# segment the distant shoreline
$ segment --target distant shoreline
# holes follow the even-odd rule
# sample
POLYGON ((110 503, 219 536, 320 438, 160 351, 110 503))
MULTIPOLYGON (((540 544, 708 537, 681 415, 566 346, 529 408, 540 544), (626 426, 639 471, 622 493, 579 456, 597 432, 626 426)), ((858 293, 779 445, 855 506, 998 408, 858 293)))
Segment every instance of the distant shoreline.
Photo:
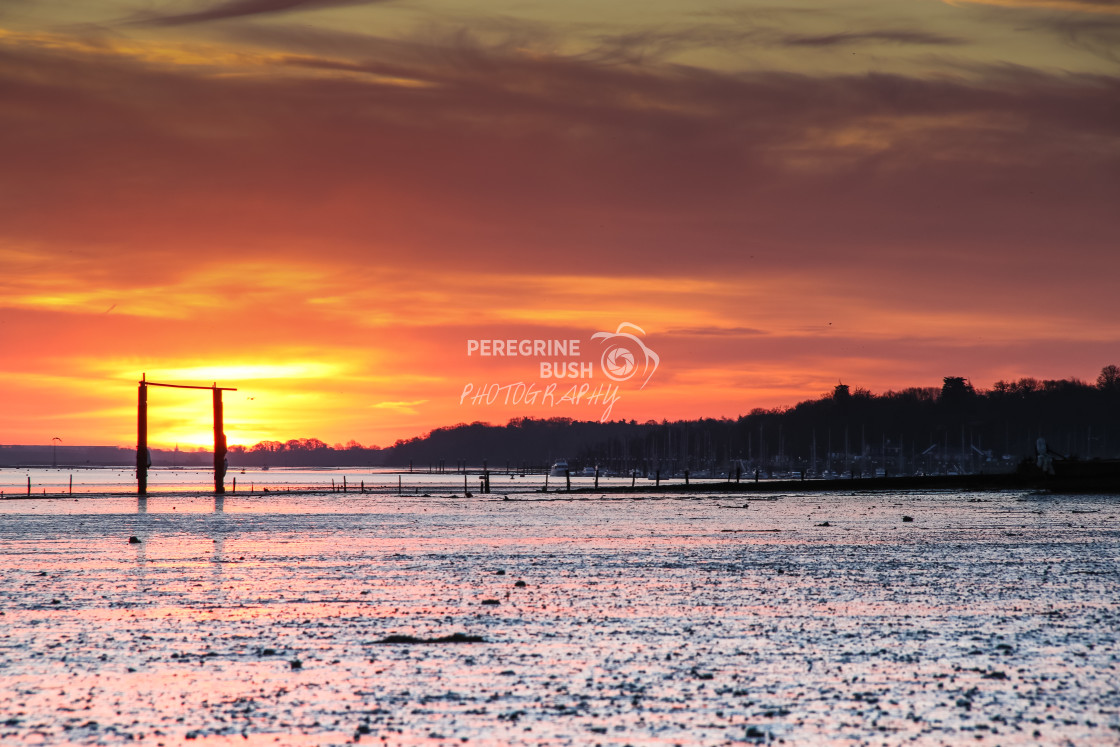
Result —
MULTIPOLYGON (((1120 494, 1120 475, 1104 475, 1059 477, 1037 474, 1011 473, 1003 474, 943 475, 871 477, 743 480, 739 482, 709 479, 691 480, 686 484, 678 478, 663 481, 658 486, 645 479, 632 487, 628 485, 579 486, 570 488, 530 489, 518 485, 516 490, 488 493, 471 492, 468 497, 443 485, 425 485, 426 494, 418 494, 416 486, 409 486, 404 496, 444 498, 507 500, 512 496, 569 495, 585 498, 594 495, 627 496, 694 495, 701 496, 791 493, 871 493, 916 491, 995 492, 1017 490, 1055 493, 1120 494)), ((222 494, 201 490, 152 491, 145 497, 164 497, 181 496, 237 498, 247 496, 282 495, 322 495, 393 494, 396 487, 391 485, 350 486, 344 491, 340 483, 334 490, 321 486, 296 486, 275 488, 268 490, 230 490, 222 494)), ((3 495, 1 501, 17 500, 70 499, 137 495, 134 491, 99 491, 75 493, 35 493, 15 492, 3 495)))

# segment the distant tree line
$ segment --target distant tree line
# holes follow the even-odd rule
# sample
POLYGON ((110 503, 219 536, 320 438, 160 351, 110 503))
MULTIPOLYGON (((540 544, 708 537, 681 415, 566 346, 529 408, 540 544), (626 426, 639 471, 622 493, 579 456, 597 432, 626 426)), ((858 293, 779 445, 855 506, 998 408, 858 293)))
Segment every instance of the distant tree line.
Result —
POLYGON ((231 467, 333 467, 380 466, 384 464, 382 450, 376 447, 367 448, 352 440, 345 445, 339 444, 332 446, 316 438, 301 438, 284 442, 274 441, 262 441, 250 447, 235 445, 229 447, 227 457, 231 467))
POLYGON ((572 470, 596 466, 615 473, 666 474, 726 475, 730 471, 821 474, 930 473, 1012 470, 1022 459, 1034 457, 1036 438, 1045 437, 1051 449, 1072 458, 1117 458, 1120 454, 1120 366, 1104 366, 1096 381, 1023 379, 997 382, 988 390, 977 390, 966 377, 946 376, 941 387, 909 388, 878 395, 840 383, 831 392, 788 408, 756 409, 737 419, 590 422, 559 418, 517 418, 502 426, 479 422, 439 428, 421 437, 402 440, 387 448, 365 448, 355 442, 333 448, 316 439, 263 443, 231 453, 231 464, 294 466, 410 466, 417 471, 449 471, 486 464, 492 470, 542 470, 558 459, 567 459, 572 470))
POLYGON ((840 383, 829 394, 786 408, 756 409, 737 419, 666 422, 654 424, 604 423, 603 438, 578 453, 577 466, 595 464, 617 471, 661 469, 668 473, 725 474, 730 470, 759 470, 765 473, 927 473, 1005 471, 1034 456, 1037 438, 1045 437, 1049 448, 1071 458, 1115 458, 1120 456, 1120 367, 1105 366, 1096 382, 1024 378, 1014 382, 999 381, 986 391, 977 391, 965 377, 944 377, 942 388, 910 388, 878 395, 840 383))

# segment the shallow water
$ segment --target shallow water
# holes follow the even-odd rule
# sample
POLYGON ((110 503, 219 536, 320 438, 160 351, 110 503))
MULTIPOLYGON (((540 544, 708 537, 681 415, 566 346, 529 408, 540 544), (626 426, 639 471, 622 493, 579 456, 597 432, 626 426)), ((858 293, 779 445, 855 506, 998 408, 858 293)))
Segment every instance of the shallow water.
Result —
POLYGON ((787 495, 750 501, 741 496, 578 498, 533 494, 474 498, 325 495, 108 497, 0 502, 0 741, 6 744, 120 743, 299 744, 712 744, 761 742, 871 744, 1115 744, 1120 738, 1120 607, 1120 497, 1021 494, 787 495), (379 644, 389 634, 433 638, 456 633, 483 637, 478 643, 379 644))

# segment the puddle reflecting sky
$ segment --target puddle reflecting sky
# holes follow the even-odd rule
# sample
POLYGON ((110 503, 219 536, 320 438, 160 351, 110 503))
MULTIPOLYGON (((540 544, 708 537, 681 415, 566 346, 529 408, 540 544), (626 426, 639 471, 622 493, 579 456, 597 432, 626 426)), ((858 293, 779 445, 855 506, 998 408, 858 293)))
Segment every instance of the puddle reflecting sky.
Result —
POLYGON ((1116 497, 1006 494, 788 495, 765 501, 735 497, 608 499, 524 495, 492 500, 356 495, 115 497, 0 502, 0 742, 15 744, 158 742, 204 744, 716 744, 766 741, 852 743, 1112 744, 1120 738, 1120 670, 1116 642, 1120 621, 1120 506, 1116 497), (385 635, 440 637, 456 633, 483 637, 482 643, 380 644, 385 635))

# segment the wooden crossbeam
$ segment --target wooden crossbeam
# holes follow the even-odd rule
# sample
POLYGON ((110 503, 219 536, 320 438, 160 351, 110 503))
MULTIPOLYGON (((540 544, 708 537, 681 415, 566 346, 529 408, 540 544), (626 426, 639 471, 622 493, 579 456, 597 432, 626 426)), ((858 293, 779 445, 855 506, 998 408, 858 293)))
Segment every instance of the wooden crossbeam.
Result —
POLYGON ((183 385, 177 384, 158 383, 149 381, 142 381, 141 383, 147 384, 149 386, 156 386, 172 388, 207 390, 232 391, 237 391, 237 388, 221 387, 217 387, 216 384, 212 386, 183 385))

